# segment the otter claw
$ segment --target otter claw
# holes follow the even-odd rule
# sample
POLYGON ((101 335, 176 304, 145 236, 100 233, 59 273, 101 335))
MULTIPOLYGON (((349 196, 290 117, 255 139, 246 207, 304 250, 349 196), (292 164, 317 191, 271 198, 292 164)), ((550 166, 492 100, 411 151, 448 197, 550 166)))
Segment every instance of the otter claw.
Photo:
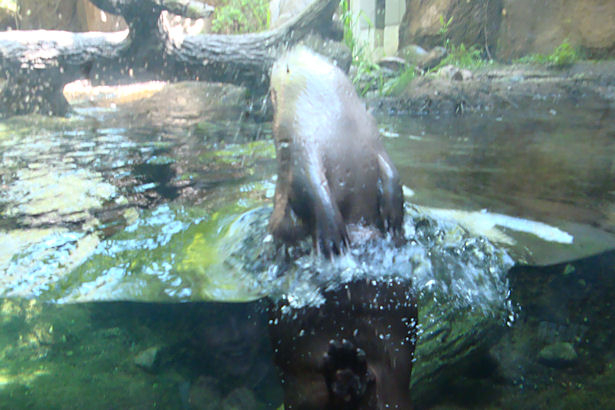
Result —
POLYGON ((318 235, 318 242, 315 247, 318 251, 326 257, 331 258, 336 255, 341 255, 346 251, 349 245, 349 239, 344 227, 342 227, 337 233, 333 230, 327 233, 320 231, 318 235))

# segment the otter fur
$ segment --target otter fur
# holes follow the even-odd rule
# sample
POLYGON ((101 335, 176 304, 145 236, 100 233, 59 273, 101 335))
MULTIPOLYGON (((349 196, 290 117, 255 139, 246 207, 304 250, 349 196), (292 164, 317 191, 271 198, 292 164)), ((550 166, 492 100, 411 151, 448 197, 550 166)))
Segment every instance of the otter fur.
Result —
POLYGON ((274 200, 274 207, 269 224, 270 231, 277 243, 292 244, 309 235, 317 252, 328 256, 343 253, 350 244, 348 226, 354 224, 377 228, 382 233, 389 233, 398 238, 403 236, 403 198, 398 173, 382 144, 375 121, 368 112, 345 73, 324 58, 305 47, 299 46, 285 54, 272 67, 270 88, 274 111, 273 131, 278 165, 278 176, 274 200))

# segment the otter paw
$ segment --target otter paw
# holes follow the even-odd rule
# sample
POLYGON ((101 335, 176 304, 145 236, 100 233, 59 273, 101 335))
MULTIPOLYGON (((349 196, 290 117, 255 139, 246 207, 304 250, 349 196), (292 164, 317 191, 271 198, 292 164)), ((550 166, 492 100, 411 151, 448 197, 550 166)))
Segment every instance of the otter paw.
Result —
POLYGON ((365 396, 368 389, 375 381, 373 374, 368 370, 365 352, 361 349, 356 347, 350 342, 345 339, 341 341, 331 340, 329 344, 329 348, 323 359, 323 371, 325 378, 326 384, 329 394, 330 408, 343 409, 349 409, 356 408, 365 396))
POLYGON ((330 258, 335 255, 339 255, 346 251, 349 245, 349 238, 345 226, 342 222, 338 223, 332 222, 334 223, 326 223, 320 224, 317 231, 314 245, 318 252, 323 254, 327 257, 330 258))

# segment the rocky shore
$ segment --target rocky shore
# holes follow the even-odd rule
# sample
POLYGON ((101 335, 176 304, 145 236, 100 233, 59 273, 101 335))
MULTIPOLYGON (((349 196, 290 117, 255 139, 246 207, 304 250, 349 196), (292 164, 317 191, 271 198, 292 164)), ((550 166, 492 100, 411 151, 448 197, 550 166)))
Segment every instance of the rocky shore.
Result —
POLYGON ((398 97, 382 97, 374 94, 368 98, 369 105, 375 109, 391 115, 436 115, 443 116, 473 113, 496 116, 529 104, 557 111, 557 106, 563 104, 572 105, 594 103, 612 109, 615 102, 615 61, 578 62, 565 70, 530 64, 490 65, 471 71, 448 66, 436 73, 415 78, 398 97))

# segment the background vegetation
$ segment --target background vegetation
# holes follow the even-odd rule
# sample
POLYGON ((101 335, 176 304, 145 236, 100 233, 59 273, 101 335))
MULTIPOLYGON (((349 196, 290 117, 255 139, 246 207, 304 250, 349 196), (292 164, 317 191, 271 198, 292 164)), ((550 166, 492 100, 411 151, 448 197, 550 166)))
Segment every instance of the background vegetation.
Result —
POLYGON ((17 4, 15 0, 0 0, 0 9, 4 9, 14 12, 17 10, 17 4))
POLYGON ((520 58, 517 62, 521 63, 544 64, 558 68, 564 68, 569 66, 580 59, 580 53, 565 39, 560 45, 556 47, 552 53, 548 55, 540 54, 533 54, 520 58))
POLYGON ((267 29, 269 20, 269 0, 221 0, 215 10, 212 21, 212 32, 222 34, 236 34, 260 31, 267 29))

